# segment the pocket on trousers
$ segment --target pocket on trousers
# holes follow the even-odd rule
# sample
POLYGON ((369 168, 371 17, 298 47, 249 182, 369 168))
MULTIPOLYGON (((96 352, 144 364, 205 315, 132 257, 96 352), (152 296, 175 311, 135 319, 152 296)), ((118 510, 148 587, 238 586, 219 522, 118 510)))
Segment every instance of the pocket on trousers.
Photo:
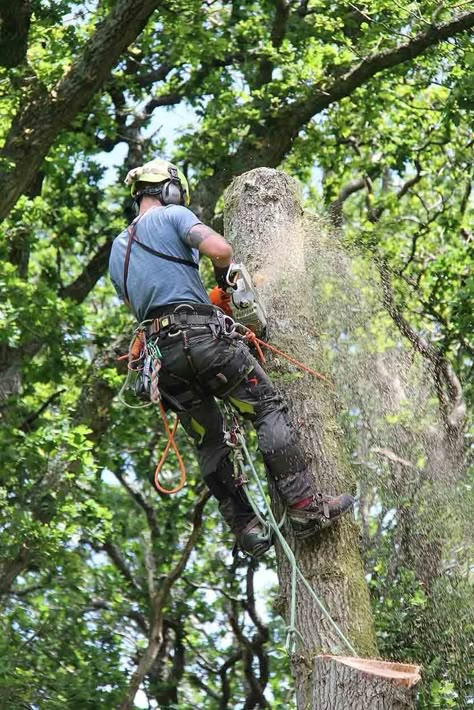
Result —
POLYGON ((245 378, 254 365, 246 348, 239 343, 228 343, 219 339, 210 352, 199 352, 199 362, 196 362, 199 380, 200 384, 215 396, 221 397, 225 395, 245 378))

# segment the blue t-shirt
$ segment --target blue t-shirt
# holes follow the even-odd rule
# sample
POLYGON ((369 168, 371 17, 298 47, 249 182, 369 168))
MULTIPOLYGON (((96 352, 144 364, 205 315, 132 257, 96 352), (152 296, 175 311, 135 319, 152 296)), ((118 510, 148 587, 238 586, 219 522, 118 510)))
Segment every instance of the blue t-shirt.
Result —
MULTIPOLYGON (((151 309, 179 302, 210 303, 208 295, 201 280, 198 269, 153 255, 134 242, 131 249, 127 281, 128 297, 134 314, 138 321, 142 321, 151 309)), ((199 252, 189 244, 189 230, 200 221, 193 212, 183 206, 171 205, 164 207, 153 207, 136 219, 133 223, 137 239, 146 246, 167 255, 199 263, 199 252)), ((124 276, 124 264, 129 236, 128 230, 124 230, 113 242, 109 265, 111 280, 120 298, 125 301, 124 276)))

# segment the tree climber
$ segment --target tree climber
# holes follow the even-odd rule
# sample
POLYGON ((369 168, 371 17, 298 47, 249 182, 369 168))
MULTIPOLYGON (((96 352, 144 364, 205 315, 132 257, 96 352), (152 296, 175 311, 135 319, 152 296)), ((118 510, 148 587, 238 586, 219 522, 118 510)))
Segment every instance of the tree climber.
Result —
POLYGON ((226 327, 228 272, 233 253, 230 244, 186 207, 189 203, 189 188, 185 175, 171 163, 159 158, 129 172, 125 181, 130 186, 137 217, 114 241, 110 259, 110 275, 117 293, 131 309, 139 322, 146 321, 146 337, 157 341, 162 356, 159 387, 163 404, 178 413, 182 425, 196 443, 199 463, 209 490, 218 501, 220 511, 242 550, 257 558, 272 545, 254 513, 242 486, 236 485, 221 413, 214 398, 225 399, 254 425, 266 469, 288 507, 288 516, 298 536, 307 537, 353 508, 353 498, 347 494, 332 497, 314 491, 309 467, 288 417, 286 404, 271 381, 242 340, 229 337, 226 327), (198 267, 200 253, 209 257, 213 265, 217 286, 211 293, 211 301, 200 278, 198 267))

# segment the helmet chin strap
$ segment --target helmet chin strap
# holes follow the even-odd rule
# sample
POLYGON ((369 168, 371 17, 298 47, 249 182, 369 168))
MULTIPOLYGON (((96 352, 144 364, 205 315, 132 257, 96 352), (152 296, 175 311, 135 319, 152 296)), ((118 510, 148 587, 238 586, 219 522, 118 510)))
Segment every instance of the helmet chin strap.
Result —
POLYGON ((162 189, 161 185, 156 187, 149 187, 142 190, 135 195, 133 201, 132 208, 135 216, 138 216, 140 209, 140 203, 142 198, 147 195, 161 199, 162 189))
POLYGON ((162 189, 163 191, 162 185, 159 185, 155 187, 147 187, 142 190, 135 195, 135 199, 139 201, 143 196, 148 195, 152 197, 156 197, 160 199, 162 195, 162 189))

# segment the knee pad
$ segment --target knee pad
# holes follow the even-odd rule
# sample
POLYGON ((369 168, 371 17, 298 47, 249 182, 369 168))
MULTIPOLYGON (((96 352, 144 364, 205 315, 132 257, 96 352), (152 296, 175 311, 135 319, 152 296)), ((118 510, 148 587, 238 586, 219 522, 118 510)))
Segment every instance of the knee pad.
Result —
POLYGON ((280 480, 292 473, 301 472, 308 468, 309 461, 304 455, 299 443, 293 443, 271 453, 265 453, 263 457, 266 468, 274 480, 280 480))

